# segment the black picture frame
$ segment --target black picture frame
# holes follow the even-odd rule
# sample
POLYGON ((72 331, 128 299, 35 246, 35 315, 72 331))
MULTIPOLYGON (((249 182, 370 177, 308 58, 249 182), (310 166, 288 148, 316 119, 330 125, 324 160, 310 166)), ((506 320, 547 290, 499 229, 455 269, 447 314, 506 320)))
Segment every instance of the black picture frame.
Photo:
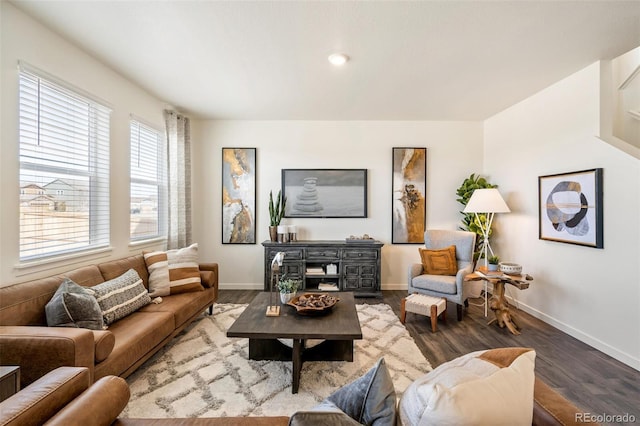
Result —
POLYGON ((234 148, 222 147, 222 244, 256 244, 256 160, 257 148, 234 148))
POLYGON ((586 170, 542 176, 538 177, 539 219, 539 239, 586 246, 600 249, 604 248, 603 239, 603 188, 602 184, 603 168, 595 168, 586 170))
POLYGON ((424 234, 426 226, 426 186, 427 182, 426 175, 427 149, 423 147, 393 147, 392 152, 392 244, 424 244, 424 234))
POLYGON ((289 218, 367 218, 367 169, 282 169, 282 194, 287 197, 284 217, 289 218))

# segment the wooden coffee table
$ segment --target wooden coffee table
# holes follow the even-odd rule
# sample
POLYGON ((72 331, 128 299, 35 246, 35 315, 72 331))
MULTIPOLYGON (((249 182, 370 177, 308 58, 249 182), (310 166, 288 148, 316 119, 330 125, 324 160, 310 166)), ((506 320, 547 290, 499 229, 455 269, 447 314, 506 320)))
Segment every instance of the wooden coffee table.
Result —
MULTIPOLYGON (((355 306, 354 295, 348 292, 331 293, 341 299, 327 314, 316 316, 306 316, 297 314, 294 308, 286 305, 281 307, 280 317, 268 317, 264 314, 269 303, 269 292, 263 292, 258 294, 245 310, 227 331, 227 337, 249 338, 249 359, 258 360, 268 360, 293 361, 292 380, 292 393, 298 393, 301 369, 303 361, 353 361, 354 340, 363 338, 355 306), (305 348, 305 342, 310 339, 324 339, 325 341, 311 348, 305 348), (276 339, 293 339, 292 349, 276 339)), ((273 303, 281 303, 275 298, 273 303)))

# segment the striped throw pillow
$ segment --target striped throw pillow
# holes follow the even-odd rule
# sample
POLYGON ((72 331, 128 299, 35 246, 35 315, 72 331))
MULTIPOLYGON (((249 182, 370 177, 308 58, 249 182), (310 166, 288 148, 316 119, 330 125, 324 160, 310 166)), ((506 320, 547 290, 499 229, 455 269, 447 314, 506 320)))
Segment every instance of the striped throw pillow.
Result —
POLYGON ((95 297, 102 312, 104 323, 108 325, 132 313, 151 302, 151 299, 144 285, 142 280, 133 268, 118 277, 90 288, 95 292, 95 297))
POLYGON ((151 297, 164 296, 175 294, 204 290, 201 281, 198 260, 198 245, 195 243, 188 247, 173 250, 144 253, 145 262, 149 273, 149 292, 151 297))

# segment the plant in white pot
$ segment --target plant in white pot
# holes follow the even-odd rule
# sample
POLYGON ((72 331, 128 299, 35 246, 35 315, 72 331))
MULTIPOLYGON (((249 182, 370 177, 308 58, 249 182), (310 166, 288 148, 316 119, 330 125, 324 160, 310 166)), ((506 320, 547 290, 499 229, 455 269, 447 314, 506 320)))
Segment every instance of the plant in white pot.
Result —
POLYGON ((282 279, 278 282, 277 286, 280 296, 281 302, 284 304, 290 301, 295 296, 297 291, 300 287, 300 281, 292 279, 282 279))
POLYGON ((500 260, 499 256, 495 255, 493 255, 488 257, 488 270, 491 271, 497 271, 500 260))
POLYGON ((281 194, 281 191, 278 191, 277 197, 275 203, 274 203, 272 191, 270 191, 269 198, 269 203, 270 225, 269 227, 270 239, 273 242, 277 241, 277 227, 280 223, 284 215, 286 204, 286 197, 281 194))

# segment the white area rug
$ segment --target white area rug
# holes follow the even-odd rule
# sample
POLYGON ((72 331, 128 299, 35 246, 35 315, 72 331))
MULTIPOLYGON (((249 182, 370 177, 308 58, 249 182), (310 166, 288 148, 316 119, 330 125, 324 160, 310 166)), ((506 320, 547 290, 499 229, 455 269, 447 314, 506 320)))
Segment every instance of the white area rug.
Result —
POLYGON ((245 308, 244 304, 215 304, 213 316, 204 316, 189 327, 128 378, 132 395, 129 403, 121 416, 135 418, 217 417, 228 416, 289 416, 299 410, 311 408, 337 389, 359 377, 371 368, 380 357, 384 357, 393 379, 398 398, 412 381, 432 369, 403 325, 388 305, 356 305, 364 340, 355 340, 354 362, 307 362, 303 364, 299 394, 291 394, 292 362, 248 360, 248 339, 226 338, 226 331, 245 308))

